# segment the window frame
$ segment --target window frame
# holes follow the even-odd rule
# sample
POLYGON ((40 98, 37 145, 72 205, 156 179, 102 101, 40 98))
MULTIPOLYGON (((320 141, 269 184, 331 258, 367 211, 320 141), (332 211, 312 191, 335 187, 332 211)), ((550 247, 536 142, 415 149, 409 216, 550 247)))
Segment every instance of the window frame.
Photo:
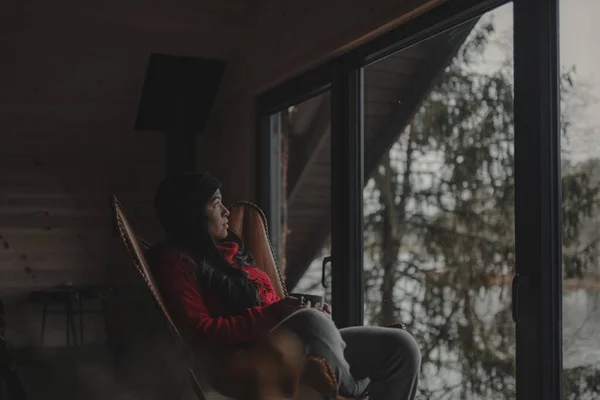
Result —
MULTIPOLYGON (((558 0, 513 0, 514 20, 515 92, 515 276, 513 283, 513 315, 516 325, 516 383, 518 400, 557 400, 562 398, 562 261, 561 190, 559 114, 558 0)), ((258 96, 256 104, 258 125, 259 175, 258 200, 263 210, 270 210, 270 182, 263 178, 269 176, 273 163, 268 156, 271 143, 264 121, 269 115, 331 89, 332 113, 332 212, 332 278, 334 319, 339 327, 363 325, 364 292, 363 287, 363 214, 362 203, 364 174, 363 167, 363 68, 368 65, 454 26, 470 20, 509 2, 505 0, 455 0, 447 2, 385 34, 276 87, 258 96)))

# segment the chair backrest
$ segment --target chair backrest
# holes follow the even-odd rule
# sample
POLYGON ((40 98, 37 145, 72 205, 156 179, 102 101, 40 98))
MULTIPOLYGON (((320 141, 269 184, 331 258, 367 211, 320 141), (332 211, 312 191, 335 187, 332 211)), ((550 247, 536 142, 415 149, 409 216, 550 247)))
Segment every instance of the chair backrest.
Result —
POLYGON ((281 271, 276 261, 269 237, 267 220, 261 209, 253 203, 246 201, 240 201, 233 204, 230 208, 229 222, 230 230, 242 239, 244 244, 244 248, 255 260, 258 266, 268 275, 276 293, 281 297, 287 297, 288 295, 282 275, 281 271))
MULTIPOLYGON (((281 297, 287 297, 288 293, 280 270, 275 258, 268 234, 268 227, 265 215, 257 205, 246 201, 240 201, 231 206, 229 218, 230 231, 241 239, 247 252, 253 257, 260 268, 267 273, 277 294, 281 297)), ((151 246, 136 234, 123 209, 117 197, 113 194, 111 204, 115 215, 118 232, 136 268, 146 283, 152 294, 178 338, 184 340, 169 313, 155 281, 149 264, 145 256, 145 251, 151 246)))
POLYGON ((146 283, 156 301, 167 319, 174 333, 183 341, 180 333, 173 321, 168 311, 155 281, 148 262, 145 256, 145 251, 148 246, 147 242, 140 239, 135 233, 130 223, 125 215, 124 211, 117 197, 113 195, 111 203, 115 215, 118 232, 127 250, 130 255, 134 265, 146 283))

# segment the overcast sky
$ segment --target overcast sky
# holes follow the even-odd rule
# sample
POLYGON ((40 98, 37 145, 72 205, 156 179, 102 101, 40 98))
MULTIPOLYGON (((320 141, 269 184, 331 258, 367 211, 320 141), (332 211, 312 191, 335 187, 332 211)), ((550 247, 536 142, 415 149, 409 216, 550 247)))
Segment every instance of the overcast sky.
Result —
POLYGON ((596 0, 561 0, 561 16, 560 21, 561 27, 560 40, 561 52, 561 65, 566 66, 575 65, 590 95, 589 103, 581 121, 585 130, 579 133, 572 143, 574 158, 600 157, 600 102, 600 75, 597 70, 600 66, 600 26, 597 20, 600 10, 600 2, 596 0))
MULTIPOLYGON (((600 157, 600 92, 600 74, 597 70, 600 66, 600 26, 596 19, 600 12, 600 0, 560 0, 560 47, 561 65, 563 69, 574 66, 577 72, 576 77, 581 89, 581 96, 571 100, 571 105, 585 98, 587 104, 577 120, 577 125, 572 134, 569 142, 563 142, 562 146, 566 150, 568 157, 578 161, 592 157, 600 157)), ((512 5, 510 3, 492 12, 495 20, 497 30, 511 39, 512 23, 512 5)), ((493 47, 489 51, 489 58, 493 59, 499 57, 498 49, 493 47)))

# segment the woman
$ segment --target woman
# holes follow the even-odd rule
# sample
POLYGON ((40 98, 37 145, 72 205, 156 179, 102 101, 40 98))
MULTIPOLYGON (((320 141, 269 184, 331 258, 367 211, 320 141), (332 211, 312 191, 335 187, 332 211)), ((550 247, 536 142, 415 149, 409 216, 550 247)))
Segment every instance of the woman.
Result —
POLYGON ((192 341, 228 348, 258 341, 279 330, 291 331, 300 338, 307 354, 324 357, 333 367, 342 396, 359 397, 367 393, 372 400, 395 399, 414 399, 420 365, 420 352, 412 336, 404 330, 380 327, 352 327, 338 330, 326 310, 313 308, 292 297, 281 299, 277 296, 267 275, 254 265, 252 258, 240 248, 239 244, 228 240, 228 211, 222 203, 220 182, 210 174, 183 173, 166 178, 159 186, 155 200, 156 212, 166 232, 167 241, 157 247, 154 257, 155 278, 167 305, 177 325, 192 333, 192 341))

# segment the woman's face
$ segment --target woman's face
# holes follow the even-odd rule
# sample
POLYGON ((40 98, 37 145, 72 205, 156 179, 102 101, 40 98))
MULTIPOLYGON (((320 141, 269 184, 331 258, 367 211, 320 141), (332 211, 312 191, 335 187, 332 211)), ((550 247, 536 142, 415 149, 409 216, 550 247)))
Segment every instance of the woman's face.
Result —
POLYGON ((209 234, 216 240, 222 240, 226 238, 228 234, 228 218, 229 212, 226 207, 222 203, 222 196, 220 190, 217 190, 205 206, 204 213, 208 220, 208 226, 209 234))

